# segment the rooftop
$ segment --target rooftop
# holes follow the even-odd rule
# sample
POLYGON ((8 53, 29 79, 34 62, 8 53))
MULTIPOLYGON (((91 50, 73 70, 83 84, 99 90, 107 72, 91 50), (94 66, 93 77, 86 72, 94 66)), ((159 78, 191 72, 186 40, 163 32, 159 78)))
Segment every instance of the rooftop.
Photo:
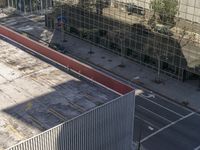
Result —
POLYGON ((0 43, 1 47, 0 56, 0 150, 7 148, 19 142, 35 135, 39 133, 74 117, 77 116, 86 111, 118 97, 118 95, 105 88, 104 88, 97 84, 84 79, 61 70, 52 65, 45 62, 35 57, 31 54, 26 52, 24 47, 18 45, 0 36, 0 43))

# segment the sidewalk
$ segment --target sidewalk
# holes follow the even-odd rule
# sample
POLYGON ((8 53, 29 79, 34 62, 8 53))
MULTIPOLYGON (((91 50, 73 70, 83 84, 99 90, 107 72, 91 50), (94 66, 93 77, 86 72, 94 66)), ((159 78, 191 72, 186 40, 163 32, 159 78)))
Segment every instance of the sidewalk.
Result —
POLYGON ((102 48, 97 47, 75 37, 69 35, 65 35, 67 42, 61 42, 60 39, 61 34, 59 31, 55 31, 51 43, 60 43, 65 49, 69 53, 73 56, 83 59, 88 62, 96 65, 117 74, 126 79, 137 83, 142 87, 146 88, 152 91, 160 94, 179 103, 185 101, 190 102, 188 106, 194 109, 200 109, 200 91, 198 91, 197 85, 193 85, 179 81, 170 77, 166 75, 162 74, 161 75, 163 82, 159 84, 154 82, 155 78, 157 75, 157 71, 151 69, 130 60, 124 58, 123 61, 125 67, 118 67, 121 63, 121 57, 110 52, 102 48), (90 49, 92 50, 92 54, 89 53, 90 49), (134 78, 139 78, 138 80, 134 80, 134 78))
POLYGON ((163 74, 161 74, 161 77, 164 82, 160 84, 154 82, 157 72, 151 69, 139 64, 124 58, 123 60, 125 67, 123 68, 118 66, 121 64, 121 57, 110 52, 102 48, 97 47, 89 43, 69 35, 65 35, 67 42, 61 42, 61 35, 60 31, 56 30, 53 33, 44 28, 43 24, 41 22, 32 22, 33 15, 30 19, 19 17, 18 16, 17 20, 13 18, 8 19, 8 18, 2 20, 2 24, 3 24, 16 30, 21 32, 25 32, 29 34, 33 34, 35 38, 43 39, 45 41, 62 45, 65 49, 66 53, 84 60, 88 62, 96 65, 112 72, 119 75, 124 78, 131 81, 136 82, 142 87, 146 88, 154 92, 154 93, 158 93, 162 95, 179 103, 185 101, 190 102, 188 106, 194 109, 200 109, 200 91, 198 91, 197 85, 193 85, 188 83, 184 83, 163 74), (88 53, 91 49, 93 52, 93 54, 88 53), (138 80, 134 80, 134 78, 138 78, 138 80))

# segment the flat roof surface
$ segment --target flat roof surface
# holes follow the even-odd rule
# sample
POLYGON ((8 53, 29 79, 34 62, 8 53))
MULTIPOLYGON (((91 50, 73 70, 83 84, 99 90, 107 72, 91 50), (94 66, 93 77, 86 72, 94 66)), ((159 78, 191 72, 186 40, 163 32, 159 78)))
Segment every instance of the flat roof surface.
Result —
POLYGON ((0 35, 0 150, 7 148, 19 142, 35 135, 43 131, 81 114, 86 111, 109 101, 119 96, 111 91, 87 80, 74 75, 73 76, 39 59, 24 51, 22 47, 17 45, 10 41, 3 39, 0 35))

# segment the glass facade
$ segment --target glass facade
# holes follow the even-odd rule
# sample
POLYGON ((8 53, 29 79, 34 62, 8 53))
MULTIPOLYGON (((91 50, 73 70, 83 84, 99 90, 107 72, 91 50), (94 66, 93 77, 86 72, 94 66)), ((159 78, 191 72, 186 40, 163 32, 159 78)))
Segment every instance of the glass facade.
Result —
POLYGON ((7 0, 7 3, 9 7, 11 7, 15 8, 18 12, 19 13, 44 13, 45 10, 50 8, 51 6, 52 8, 52 0, 7 0))
MULTIPOLYGON (((121 55, 139 63, 146 65, 156 70, 158 70, 178 79, 183 80, 192 78, 200 75, 200 5, 200 0, 55 0, 48 5, 52 6, 53 3, 53 12, 46 14, 46 25, 56 29, 59 26, 56 18, 61 16, 67 19, 64 30, 68 33, 79 37, 101 47, 103 47, 112 52, 121 55)), ((25 11, 42 10, 47 3, 45 0, 41 1, 35 0, 34 4, 29 4, 31 0, 9 0, 12 5, 25 11), (19 1, 24 3, 19 7, 19 1)))

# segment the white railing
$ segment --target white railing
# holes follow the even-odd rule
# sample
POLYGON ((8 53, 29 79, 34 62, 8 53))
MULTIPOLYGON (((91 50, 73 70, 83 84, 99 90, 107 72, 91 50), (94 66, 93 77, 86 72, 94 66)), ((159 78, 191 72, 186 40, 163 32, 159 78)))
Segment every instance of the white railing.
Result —
POLYGON ((93 109, 73 119, 63 123, 40 134, 27 140, 20 143, 6 150, 131 150, 132 139, 133 135, 133 130, 134 108, 134 93, 132 92, 125 95, 115 99, 107 103, 93 109))

